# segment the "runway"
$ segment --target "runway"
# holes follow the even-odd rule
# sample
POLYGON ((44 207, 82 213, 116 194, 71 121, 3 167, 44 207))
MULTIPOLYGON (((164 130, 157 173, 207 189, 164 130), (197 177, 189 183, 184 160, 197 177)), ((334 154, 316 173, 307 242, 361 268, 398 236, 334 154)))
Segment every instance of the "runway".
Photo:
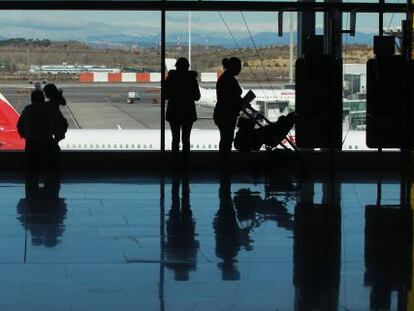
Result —
MULTIPOLYGON (((60 108, 69 123, 69 128, 75 129, 79 128, 86 129, 157 129, 161 127, 161 113, 159 84, 94 84, 58 83, 57 86, 63 89, 63 93, 67 101, 68 105, 60 108), (128 92, 139 92, 141 99, 132 104, 127 103, 128 92)), ((0 91, 8 100, 19 113, 30 103, 30 93, 32 89, 30 85, 22 82, 23 83, 4 84, 0 84, 0 91)), ((216 128, 212 119, 213 109, 205 107, 197 107, 197 111, 199 120, 194 124, 194 128, 205 129, 216 128)), ((166 125, 168 128, 168 121, 166 125)))

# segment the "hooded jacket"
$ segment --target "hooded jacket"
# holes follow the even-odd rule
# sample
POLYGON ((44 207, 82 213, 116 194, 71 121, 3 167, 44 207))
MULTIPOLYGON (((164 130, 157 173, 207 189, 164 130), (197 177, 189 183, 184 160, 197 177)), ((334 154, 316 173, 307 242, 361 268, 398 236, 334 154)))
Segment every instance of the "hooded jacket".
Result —
POLYGON ((194 71, 184 71, 170 70, 165 82, 165 89, 166 99, 168 99, 168 104, 166 112, 166 120, 170 122, 174 122, 185 123, 197 121, 197 117, 195 105, 195 101, 199 100, 201 96, 197 80, 196 81, 197 73, 194 71))

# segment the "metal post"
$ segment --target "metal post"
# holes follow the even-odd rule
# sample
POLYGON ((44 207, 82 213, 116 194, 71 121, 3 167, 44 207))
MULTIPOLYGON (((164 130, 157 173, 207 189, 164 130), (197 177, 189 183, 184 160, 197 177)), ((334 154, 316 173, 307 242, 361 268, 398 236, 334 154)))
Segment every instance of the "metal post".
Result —
MULTIPOLYGON (((332 56, 336 59, 342 59, 342 13, 338 10, 334 9, 324 13, 324 29, 325 53, 332 56)), ((342 2, 340 1, 333 1, 327 0, 327 2, 342 2)))
POLYGON ((289 34, 290 38, 289 51, 289 82, 291 85, 294 81, 293 76, 293 49, 294 45, 293 38, 293 14, 294 13, 290 12, 289 21, 289 34))
POLYGON ((192 18, 191 11, 189 11, 188 16, 189 20, 188 21, 188 59, 190 66, 190 70, 191 68, 191 39, 192 41, 191 34, 192 36, 191 30, 192 18))
MULTIPOLYGON (((165 52, 166 44, 166 33, 165 24, 166 12, 164 6, 161 12, 161 67, 161 120, 161 152, 164 156, 165 152, 165 86, 165 77, 166 69, 165 58, 166 50, 165 52)), ((165 0, 163 0, 164 4, 165 0)))
POLYGON ((385 2, 384 0, 379 0, 379 2, 381 10, 379 13, 379 36, 383 36, 383 6, 385 2))
MULTIPOLYGON (((409 125, 411 124, 413 111, 411 99, 410 92, 407 92, 407 119, 406 123, 408 124, 407 129, 408 150, 407 159, 407 177, 406 198, 407 206, 411 209, 411 173, 411 169, 412 163, 411 159, 412 155, 412 147, 411 143, 412 139, 411 127, 409 125)), ((412 63, 413 33, 413 0, 407 0, 407 25, 410 29, 410 37, 407 43, 407 62, 412 63)), ((411 75, 412 71, 411 70, 412 65, 407 67, 408 74, 407 75, 407 89, 410 90, 410 85, 414 78, 411 75)))
POLYGON ((411 143, 412 138, 411 129, 412 113, 411 90, 412 76, 411 78, 412 47, 413 11, 412 0, 407 0, 407 8, 406 19, 402 24, 403 43, 402 50, 403 56, 406 63, 405 69, 404 94, 405 100, 404 117, 405 115, 404 121, 405 143, 404 149, 401 150, 402 154, 402 161, 401 165, 402 171, 402 185, 403 190, 401 196, 404 206, 410 207, 410 201, 411 165, 411 154, 412 150, 411 143))
MULTIPOLYGON (((165 241, 165 227, 164 229, 165 221, 165 181, 164 170, 162 170, 160 178, 160 268, 159 291, 160 311, 165 311, 164 290, 164 271, 165 249, 164 245, 165 241)), ((161 149, 162 157, 166 156, 165 155, 165 87, 164 89, 165 81, 165 74, 166 70, 165 59, 166 34, 165 19, 166 19, 165 2, 167 0, 162 0, 163 6, 161 12, 161 81, 161 138, 160 136, 161 144, 161 149)))
MULTIPOLYGON (((334 90, 330 91, 333 98, 331 98, 331 116, 332 120, 336 120, 335 113, 336 109, 335 105, 339 105, 342 103, 337 100, 336 92, 340 92, 342 95, 342 69, 338 72, 336 62, 342 60, 342 12, 336 9, 333 9, 324 13, 324 52, 332 58, 332 64, 334 72, 334 81, 335 85, 334 90), (341 81, 340 85, 341 91, 337 90, 337 82, 339 78, 341 81)), ((330 176, 333 184, 335 180, 335 149, 333 145, 333 131, 330 134, 330 146, 329 150, 330 158, 330 176)), ((325 0, 325 2, 342 2, 342 0, 325 0)))
POLYGON ((412 53, 413 27, 414 27, 413 20, 413 9, 414 9, 413 5, 414 3, 413 2, 414 0, 407 0, 407 11, 406 18, 408 25, 411 29, 409 42, 407 42, 407 54, 408 52, 407 58, 411 60, 412 58, 412 53))
MULTIPOLYGON (((379 0, 380 7, 381 9, 379 13, 379 36, 383 36, 384 32, 383 31, 383 13, 382 9, 385 2, 384 0, 379 0)), ((382 148, 378 148, 378 153, 382 153, 382 148)))
MULTIPOLYGON (((307 11, 300 11, 297 18, 298 22, 297 35, 298 33, 297 40, 298 40, 297 45, 297 58, 302 58, 304 55, 304 47, 307 37, 311 35, 315 35, 315 12, 307 11)), ((313 0, 299 0, 299 2, 316 2, 313 0)))

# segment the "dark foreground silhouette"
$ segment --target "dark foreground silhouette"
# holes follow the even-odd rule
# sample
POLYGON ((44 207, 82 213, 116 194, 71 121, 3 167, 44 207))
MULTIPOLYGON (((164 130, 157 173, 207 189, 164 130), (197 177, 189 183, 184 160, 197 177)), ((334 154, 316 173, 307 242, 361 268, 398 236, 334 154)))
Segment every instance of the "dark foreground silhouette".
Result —
POLYGON ((173 175, 171 194, 171 208, 168 215, 168 219, 166 223, 167 239, 165 247, 167 264, 166 267, 174 271, 175 280, 184 281, 189 280, 189 271, 196 271, 197 263, 197 254, 199 246, 199 242, 195 238, 195 221, 192 216, 192 212, 190 204, 190 189, 188 176, 185 173, 182 177, 179 173, 173 175), (181 182, 181 200, 180 197, 180 178, 181 182))
POLYGON ((190 71, 189 68, 190 64, 186 58, 179 58, 176 63, 176 70, 170 70, 165 82, 165 92, 168 103, 166 114, 166 120, 169 121, 172 134, 172 150, 174 163, 177 167, 179 164, 179 155, 180 133, 182 143, 183 157, 184 165, 188 164, 188 160, 190 151, 190 136, 193 123, 197 120, 195 101, 200 99, 200 92, 197 80, 196 81, 197 73, 194 71, 190 71))
POLYGON ((60 238, 64 231, 64 219, 66 218, 67 206, 64 199, 59 197, 60 185, 60 178, 56 175, 49 175, 45 180, 44 187, 39 187, 37 178, 29 175, 25 181, 25 197, 20 200, 17 206, 18 219, 26 230, 30 233, 32 245, 38 246, 55 247, 60 243, 60 238))

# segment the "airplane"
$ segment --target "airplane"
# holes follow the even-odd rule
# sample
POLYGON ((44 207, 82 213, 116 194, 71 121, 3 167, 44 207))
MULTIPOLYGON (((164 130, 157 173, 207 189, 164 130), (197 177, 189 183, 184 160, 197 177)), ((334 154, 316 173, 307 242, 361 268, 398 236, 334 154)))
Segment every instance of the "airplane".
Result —
MULTIPOLYGON (((160 130, 156 129, 68 129, 66 136, 59 144, 62 150, 156 150, 160 150, 160 130)), ((25 142, 18 134, 16 126, 20 115, 0 92, 0 150, 24 150, 25 142)), ((192 138, 193 142, 198 142, 191 145, 191 149, 196 150, 218 150, 219 134, 218 130, 204 130, 194 129, 192 132, 192 138)), ((171 149, 171 141, 172 139, 170 131, 166 131, 166 139, 165 143, 167 151, 171 149)))
MULTIPOLYGON (((294 108, 295 102, 295 90, 289 89, 251 89, 251 90, 257 97, 251 102, 252 107, 257 107, 259 102, 287 102, 289 107, 294 108)), ((200 87, 200 92, 201 96, 200 100, 196 102, 197 105, 214 108, 217 100, 216 95, 216 89, 212 88, 206 88, 200 87)), ((242 97, 246 95, 246 94, 250 89, 242 88, 242 97)))
POLYGON ((0 92, 0 150, 23 150, 25 145, 23 140, 18 134, 16 126, 19 118, 19 114, 17 112, 4 96, 0 92))
MULTIPOLYGON (((295 100, 295 89, 266 89, 263 88, 259 89, 250 89, 257 97, 250 103, 253 107, 258 107, 257 104, 259 102, 287 102, 290 107, 294 110, 295 100)), ((201 96, 199 101, 195 102, 199 105, 214 108, 216 101, 216 90, 212 88, 207 88, 199 87, 201 96)), ((175 64, 176 60, 173 58, 165 58, 166 67, 167 71, 175 69, 175 64)), ((242 98, 250 90, 242 88, 242 98)))
MULTIPOLYGON (((89 150, 93 151, 100 150, 121 151, 136 150, 160 150, 160 130, 156 129, 68 129, 66 136, 59 144, 62 150, 89 150)), ((0 150, 13 150, 15 151, 24 150, 25 142, 19 135, 17 131, 16 126, 19 117, 18 113, 3 95, 0 92, 0 150)), ((190 149, 199 151, 208 150, 218 150, 219 136, 219 131, 215 129, 193 129, 191 135, 192 144, 190 149)), ((345 138, 343 145, 343 150, 372 150, 367 147, 365 143, 365 131, 359 131, 351 130, 345 133, 345 138)), ((166 132, 165 149, 170 151, 171 147, 171 134, 168 129, 166 132)), ((293 130, 291 135, 295 136, 293 130)))
MULTIPOLYGON (((62 150, 89 150, 96 151, 100 150, 111 151, 119 151, 140 150, 145 151, 161 149, 160 134, 160 129, 69 129, 64 138, 59 144, 62 150)), ((191 133, 191 150, 218 150, 219 134, 218 130, 210 129, 193 129, 191 133)), ((165 150, 171 150, 171 141, 172 139, 170 130, 165 130, 165 150)))

